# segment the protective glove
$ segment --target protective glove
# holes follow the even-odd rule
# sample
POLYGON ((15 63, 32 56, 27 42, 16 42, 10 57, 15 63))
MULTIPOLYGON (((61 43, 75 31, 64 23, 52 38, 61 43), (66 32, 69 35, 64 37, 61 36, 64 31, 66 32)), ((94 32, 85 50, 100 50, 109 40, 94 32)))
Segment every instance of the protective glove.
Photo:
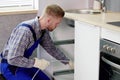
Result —
POLYGON ((74 63, 71 61, 70 60, 68 64, 72 70, 73 68, 74 70, 74 63))
POLYGON ((38 68, 42 70, 46 69, 50 63, 50 62, 44 59, 40 59, 36 58, 35 59, 34 67, 38 68))

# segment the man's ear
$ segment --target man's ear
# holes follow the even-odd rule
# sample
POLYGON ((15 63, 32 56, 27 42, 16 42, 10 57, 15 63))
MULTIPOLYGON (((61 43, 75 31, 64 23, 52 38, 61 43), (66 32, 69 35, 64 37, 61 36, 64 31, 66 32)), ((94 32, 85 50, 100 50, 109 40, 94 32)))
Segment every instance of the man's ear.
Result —
POLYGON ((50 23, 51 19, 52 18, 48 17, 47 22, 48 23, 50 23))
POLYGON ((50 22, 50 18, 48 18, 47 22, 49 23, 50 22))
POLYGON ((49 16, 46 20, 46 26, 49 26, 51 18, 50 20, 49 16))

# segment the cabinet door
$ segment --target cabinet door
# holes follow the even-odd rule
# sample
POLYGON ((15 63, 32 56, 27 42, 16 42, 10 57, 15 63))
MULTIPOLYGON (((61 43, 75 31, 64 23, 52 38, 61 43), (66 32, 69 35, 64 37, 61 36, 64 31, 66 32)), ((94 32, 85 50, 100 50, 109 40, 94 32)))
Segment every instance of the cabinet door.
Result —
POLYGON ((99 48, 100 32, 100 28, 93 25, 89 24, 83 22, 75 21, 75 80, 98 80, 99 74, 99 48))

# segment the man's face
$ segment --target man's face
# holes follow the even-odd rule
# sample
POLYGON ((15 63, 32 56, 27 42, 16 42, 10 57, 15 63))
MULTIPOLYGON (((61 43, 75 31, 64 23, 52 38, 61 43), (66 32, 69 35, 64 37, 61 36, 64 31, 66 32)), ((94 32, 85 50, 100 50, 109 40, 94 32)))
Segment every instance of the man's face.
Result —
POLYGON ((49 31, 53 31, 58 25, 62 20, 62 18, 51 18, 49 22, 49 24, 47 28, 49 31))

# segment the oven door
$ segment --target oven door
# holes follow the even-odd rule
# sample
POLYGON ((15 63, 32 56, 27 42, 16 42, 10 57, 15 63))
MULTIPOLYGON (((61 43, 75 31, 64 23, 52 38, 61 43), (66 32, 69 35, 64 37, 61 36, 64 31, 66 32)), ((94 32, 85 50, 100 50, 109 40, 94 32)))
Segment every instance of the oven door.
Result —
POLYGON ((99 54, 101 55, 100 58, 100 73, 99 80, 120 80, 120 59, 119 59, 115 57, 102 52, 99 54))

